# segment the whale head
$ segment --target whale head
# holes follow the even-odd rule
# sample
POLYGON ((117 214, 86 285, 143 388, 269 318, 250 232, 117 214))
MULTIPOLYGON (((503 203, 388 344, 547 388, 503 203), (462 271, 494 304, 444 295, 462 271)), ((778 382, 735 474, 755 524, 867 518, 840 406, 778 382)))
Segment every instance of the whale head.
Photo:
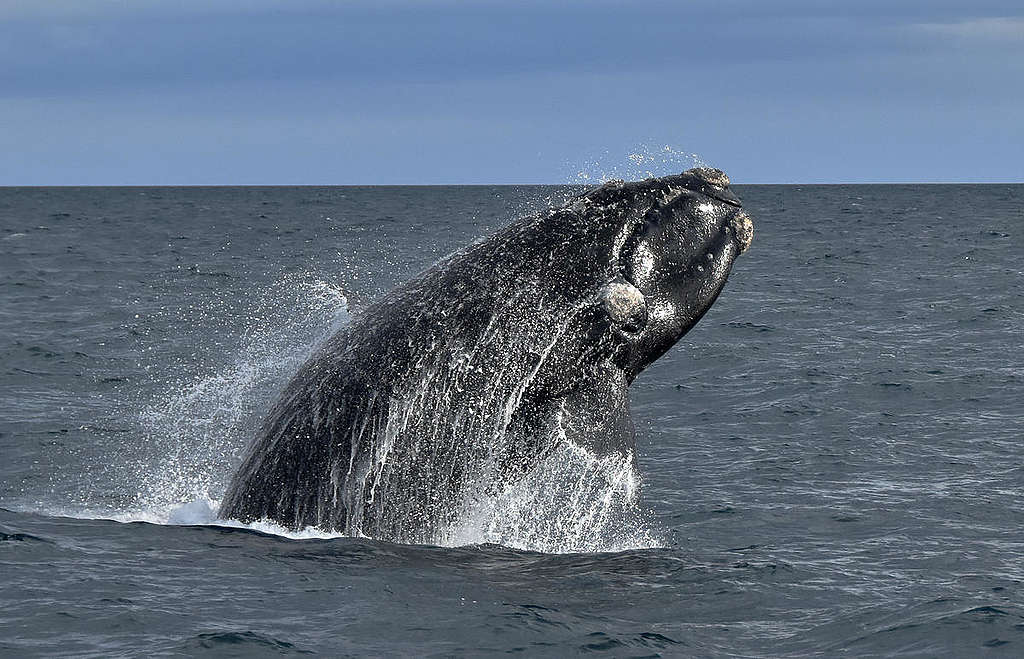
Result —
POLYGON ((616 360, 630 380, 669 349, 699 321, 720 294, 736 258, 751 245, 754 224, 731 189, 728 177, 718 169, 696 168, 678 175, 630 183, 612 182, 593 192, 595 199, 615 207, 625 216, 630 216, 617 255, 615 279, 604 288, 603 301, 617 333, 626 343, 616 360))

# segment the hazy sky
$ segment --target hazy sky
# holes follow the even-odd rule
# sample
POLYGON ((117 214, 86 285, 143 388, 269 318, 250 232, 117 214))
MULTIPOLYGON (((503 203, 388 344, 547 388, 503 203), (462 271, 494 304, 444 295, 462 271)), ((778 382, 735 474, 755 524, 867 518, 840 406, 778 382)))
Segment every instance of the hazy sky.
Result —
POLYGON ((676 172, 693 164, 687 153, 726 170, 736 182, 1024 181, 1024 3, 1012 1, 739 0, 689 1, 376 0, 296 1, 0 0, 0 184, 327 184, 564 182, 586 175, 676 172))

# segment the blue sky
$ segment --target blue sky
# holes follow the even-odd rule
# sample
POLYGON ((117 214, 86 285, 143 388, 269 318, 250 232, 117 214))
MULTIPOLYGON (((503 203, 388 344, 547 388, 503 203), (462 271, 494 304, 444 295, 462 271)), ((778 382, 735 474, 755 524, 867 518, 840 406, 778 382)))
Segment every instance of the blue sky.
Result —
POLYGON ((329 2, 88 0, 0 1, 0 185, 231 184, 546 183, 679 171, 699 161, 723 168, 738 183, 1024 181, 1024 4, 1016 2, 744 0, 692 1, 522 1, 343 0, 329 2))

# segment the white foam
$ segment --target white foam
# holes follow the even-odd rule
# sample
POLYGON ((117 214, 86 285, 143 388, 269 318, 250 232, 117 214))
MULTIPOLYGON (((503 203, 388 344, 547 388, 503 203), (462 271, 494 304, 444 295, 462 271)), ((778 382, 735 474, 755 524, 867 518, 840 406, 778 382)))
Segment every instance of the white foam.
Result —
POLYGON ((346 536, 339 533, 311 527, 293 531, 269 520, 260 520, 248 523, 218 517, 220 501, 206 497, 202 497, 163 508, 120 510, 109 510, 82 508, 49 507, 42 511, 47 514, 78 519, 108 520, 123 523, 139 522, 169 526, 205 526, 247 529, 295 540, 322 539, 332 539, 346 536))

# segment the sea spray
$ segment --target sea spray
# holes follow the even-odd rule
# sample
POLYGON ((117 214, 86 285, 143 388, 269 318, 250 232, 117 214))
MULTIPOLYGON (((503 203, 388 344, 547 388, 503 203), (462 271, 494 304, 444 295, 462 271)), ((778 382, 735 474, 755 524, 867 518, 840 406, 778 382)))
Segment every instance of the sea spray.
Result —
MULTIPOLYGON (((288 529, 268 519, 245 524, 216 517, 224 484, 251 438, 256 425, 284 383, 323 341, 349 320, 344 293, 333 285, 308 275, 284 278, 258 294, 232 358, 183 381, 171 381, 137 415, 148 448, 142 456, 126 462, 126 481, 136 483, 134 502, 119 510, 80 510, 90 516, 127 521, 193 525, 215 524, 250 529, 296 539, 340 537, 344 534, 315 527, 288 529)), ((470 486, 460 513, 438 528, 433 543, 443 546, 494 543, 521 549, 557 553, 613 550, 659 546, 638 504, 639 481, 631 457, 618 454, 598 457, 562 438, 562 442, 529 472, 497 493, 470 486)), ((438 400, 420 389, 417 405, 437 405, 438 400)), ((349 534, 365 537, 356 529, 349 534)))
POLYGON ((566 440, 556 445, 534 469, 519 481, 509 484, 498 494, 488 494, 481 489, 467 499, 463 516, 443 538, 441 544, 453 546, 488 543, 499 544, 519 549, 558 553, 598 552, 663 546, 652 530, 638 501, 640 480, 635 469, 632 454, 614 453, 600 457, 566 440))
POLYGON ((249 442, 256 423, 280 388, 322 340, 345 324, 349 317, 344 293, 333 285, 306 273, 285 277, 255 296, 256 300, 246 318, 243 335, 231 361, 216 363, 185 381, 172 381, 137 414, 146 450, 140 457, 127 462, 126 480, 137 482, 135 508, 157 516, 187 502, 220 498, 226 479, 249 442))
POLYGON ((688 152, 681 148, 665 144, 642 143, 626 151, 604 150, 598 155, 564 165, 565 177, 569 183, 587 185, 603 183, 614 179, 637 180, 673 174, 695 167, 704 167, 709 165, 699 154, 688 152))

